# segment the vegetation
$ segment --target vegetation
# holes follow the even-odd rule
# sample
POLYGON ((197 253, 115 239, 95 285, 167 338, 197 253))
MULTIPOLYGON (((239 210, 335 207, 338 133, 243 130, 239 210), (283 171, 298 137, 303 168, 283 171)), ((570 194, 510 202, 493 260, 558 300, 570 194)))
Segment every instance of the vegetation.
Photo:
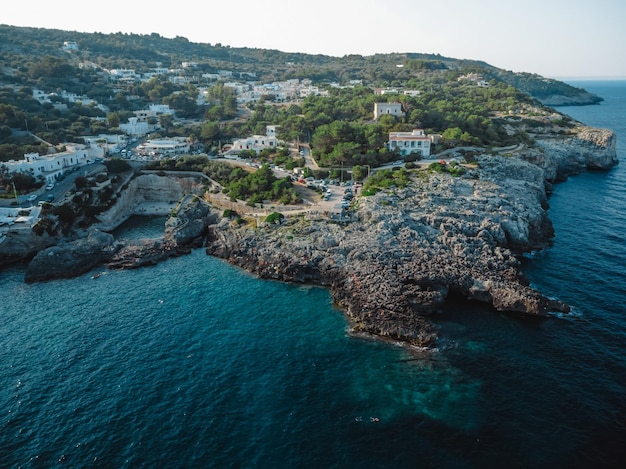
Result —
POLYGON ((248 205, 262 204, 266 201, 277 201, 283 204, 293 204, 300 203, 301 200, 293 188, 290 178, 277 179, 268 165, 264 165, 259 169, 253 173, 249 173, 239 167, 235 167, 229 174, 227 179, 220 181, 224 186, 223 192, 229 196, 232 201, 241 200, 246 200, 248 205))
POLYGON ((443 162, 433 162, 428 166, 428 170, 432 172, 441 173, 448 173, 455 177, 465 175, 465 168, 454 162, 447 163, 443 162))
POLYGON ((273 212, 267 216, 265 220, 266 223, 271 224, 280 224, 284 218, 284 214, 277 212, 273 212))
POLYGON ((383 189, 398 188, 404 188, 410 183, 410 172, 403 168, 397 170, 386 169, 377 171, 368 178, 365 182, 362 191, 362 195, 366 196, 373 195, 383 189))
POLYGON ((207 156, 195 155, 174 159, 168 159, 153 162, 148 168, 157 170, 190 171, 201 172, 224 187, 223 191, 232 201, 243 200, 252 206, 270 201, 278 202, 284 204, 296 204, 301 203, 301 199, 294 189, 290 178, 277 179, 267 164, 261 166, 258 170, 251 172, 238 166, 233 166, 222 162, 210 161, 207 156))
MULTIPOLYGON (((434 152, 457 146, 499 147, 533 142, 533 133, 550 124, 542 118, 553 113, 532 98, 552 95, 577 96, 585 91, 532 74, 508 72, 479 61, 453 59, 431 54, 378 54, 367 57, 351 55, 340 58, 248 48, 233 48, 219 44, 196 44, 182 37, 169 39, 156 35, 84 33, 0 25, 0 91, 0 162, 19 159, 27 152, 47 153, 49 147, 74 142, 83 143, 83 136, 121 133, 119 125, 150 104, 168 104, 177 114, 153 120, 162 128, 153 137, 185 137, 204 146, 208 152, 217 152, 223 143, 245 135, 264 134, 266 125, 276 125, 282 141, 308 143, 322 171, 308 174, 336 176, 348 167, 359 181, 373 168, 402 158, 399 154, 386 148, 389 132, 419 128, 440 137, 434 152), (293 79, 310 79, 322 92, 287 104, 270 95, 246 107, 238 105, 235 89, 225 83, 229 81, 270 83, 293 79), (124 83, 112 81, 107 71, 115 68, 155 74, 150 80, 124 83), (404 114, 400 117, 385 115, 374 121, 375 102, 400 102, 404 114), (178 69, 179 80, 154 72, 157 68, 178 69), (41 102, 33 96, 36 88, 49 94, 50 102, 41 102), (76 41, 79 50, 62 51, 64 41, 76 41), (235 76, 214 80, 220 70, 230 70, 235 76), (376 88, 389 88, 389 94, 376 94, 376 88), (481 84, 466 77, 472 74, 481 77, 481 84), (71 99, 72 94, 88 98, 84 100, 71 99), (194 64, 183 68, 182 61, 194 64)), ((244 169, 218 165, 199 155, 156 162, 153 169, 202 171, 220 183, 231 199, 245 200, 252 205, 269 201, 296 203, 300 200, 288 179, 276 179, 266 165, 253 174, 244 169)), ((291 156, 287 147, 241 154, 264 165, 277 164, 289 169, 304 167, 305 158, 291 156)), ((403 185, 408 173, 379 171, 371 179, 369 190, 403 185)), ((43 182, 25 177, 8 178, 4 174, 0 185, 27 192, 43 182)), ((113 159, 106 163, 111 174, 130 170, 125 160, 113 159)), ((465 170, 458 165, 430 169, 460 175, 465 170)), ((564 131, 575 123, 565 118, 552 121, 564 131)), ((104 194, 104 199, 111 200, 115 194, 104 194)))

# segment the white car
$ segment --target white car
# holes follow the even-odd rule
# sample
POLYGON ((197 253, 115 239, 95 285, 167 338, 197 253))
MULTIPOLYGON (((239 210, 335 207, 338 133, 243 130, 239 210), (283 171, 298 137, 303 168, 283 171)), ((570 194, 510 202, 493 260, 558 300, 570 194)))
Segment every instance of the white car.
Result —
POLYGON ((46 185, 46 189, 48 190, 52 190, 55 186, 55 184, 53 183, 48 183, 50 184, 46 185))

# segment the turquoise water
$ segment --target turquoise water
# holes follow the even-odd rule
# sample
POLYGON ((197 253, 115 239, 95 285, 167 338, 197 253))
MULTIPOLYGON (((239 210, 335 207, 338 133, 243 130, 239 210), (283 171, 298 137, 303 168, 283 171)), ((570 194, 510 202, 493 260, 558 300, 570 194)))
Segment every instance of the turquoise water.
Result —
MULTIPOLYGON (((0 272, 0 412, 0 467, 538 467, 620 467, 626 458, 626 313, 625 222, 626 169, 623 164, 610 172, 584 174, 558 186, 549 203, 556 234, 554 246, 524 261, 524 269, 536 287, 573 305, 575 314, 543 320, 522 319, 463 304, 452 305, 436 318, 442 337, 440 350, 428 353, 411 352, 401 347, 346 336, 346 319, 332 304, 327 290, 259 280, 199 251, 147 268, 130 271, 107 271, 94 280, 90 275, 27 286, 23 281, 24 269, 18 266, 0 272)), ((626 82, 584 84, 607 100, 603 105, 560 110, 591 124, 613 128, 625 140, 626 82)), ((118 232, 121 237, 157 235, 163 220, 136 221, 118 232)), ((624 149, 620 139, 619 154, 624 162, 624 149)))

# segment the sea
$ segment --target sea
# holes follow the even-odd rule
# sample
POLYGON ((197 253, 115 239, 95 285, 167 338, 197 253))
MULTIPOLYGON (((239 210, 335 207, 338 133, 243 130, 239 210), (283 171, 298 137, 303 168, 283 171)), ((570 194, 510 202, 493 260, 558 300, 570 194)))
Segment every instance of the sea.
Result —
MULTIPOLYGON (((605 98, 600 105, 558 108, 581 122, 616 131, 621 164, 609 171, 586 172, 557 185, 549 201, 555 235, 552 247, 522 258, 522 268, 535 288, 572 306, 572 314, 533 319, 499 313, 473 304, 455 303, 433 318, 442 337, 436 350, 420 351, 348 335, 346 320, 323 288, 261 280, 199 250, 151 267, 125 271, 98 269, 76 278, 26 285, 23 266, 11 266, 0 273, 0 468, 626 468, 626 99, 626 81, 570 82, 605 98)), ((115 232, 118 237, 128 239, 161 235, 164 218, 135 218, 115 232)))

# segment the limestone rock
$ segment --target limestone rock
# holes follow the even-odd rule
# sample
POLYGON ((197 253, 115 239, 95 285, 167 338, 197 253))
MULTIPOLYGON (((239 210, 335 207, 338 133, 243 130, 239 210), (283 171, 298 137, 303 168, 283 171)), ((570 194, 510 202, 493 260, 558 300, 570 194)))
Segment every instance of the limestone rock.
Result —
POLYGON ((30 283, 55 278, 67 278, 80 275, 90 270, 109 256, 113 248, 114 237, 108 233, 92 230, 87 237, 70 242, 53 246, 38 252, 29 264, 25 276, 25 281, 30 283))

